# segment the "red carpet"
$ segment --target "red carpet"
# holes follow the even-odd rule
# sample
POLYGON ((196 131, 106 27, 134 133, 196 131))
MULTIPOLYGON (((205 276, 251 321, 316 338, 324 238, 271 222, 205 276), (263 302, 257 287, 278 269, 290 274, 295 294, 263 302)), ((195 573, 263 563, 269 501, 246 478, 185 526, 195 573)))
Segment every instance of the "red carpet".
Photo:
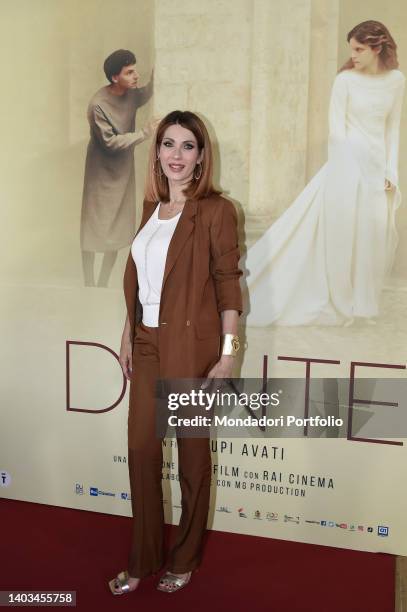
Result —
MULTIPOLYGON (((135 593, 114 597, 108 589, 107 581, 125 568, 131 529, 131 519, 127 518, 11 500, 1 499, 0 503, 1 535, 1 569, 0 590, 77 590, 77 610, 86 611, 124 610, 143 611, 162 607, 165 611, 214 612, 226 610, 250 612, 260 611, 287 612, 393 612, 395 557, 384 554, 375 554, 218 532, 208 532, 203 563, 186 588, 175 594, 162 593, 155 590, 157 577, 145 579, 135 593)), ((168 527, 168 536, 174 528, 168 527)), ((45 607, 60 610, 65 608, 45 607)))

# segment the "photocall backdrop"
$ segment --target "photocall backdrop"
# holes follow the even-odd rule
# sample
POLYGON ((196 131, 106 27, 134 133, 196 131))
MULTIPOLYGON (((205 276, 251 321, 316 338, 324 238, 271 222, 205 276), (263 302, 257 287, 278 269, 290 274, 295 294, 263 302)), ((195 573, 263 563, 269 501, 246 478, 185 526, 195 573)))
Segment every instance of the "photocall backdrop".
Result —
MULTIPOLYGON (((135 51, 143 84, 155 66, 155 92, 152 100, 136 115, 140 127, 150 118, 177 108, 198 111, 208 124, 215 145, 215 180, 235 203, 240 218, 242 255, 262 235, 327 160, 327 115, 331 86, 337 70, 347 58, 346 32, 365 18, 384 21, 398 44, 401 70, 407 71, 407 6, 400 0, 383 3, 376 0, 291 0, 283 4, 274 0, 140 1, 23 0, 15 5, 2 2, 3 145, 2 150, 1 367, 0 492, 3 497, 131 516, 126 453, 128 386, 122 398, 123 378, 117 358, 125 316, 122 279, 128 248, 120 250, 108 287, 84 287, 79 240, 81 199, 88 132, 85 109, 92 94, 105 83, 102 67, 104 58, 116 48, 129 48, 135 51)), ((407 536, 403 521, 407 508, 406 480, 407 472, 406 447, 332 439, 235 439, 213 440, 213 483, 209 528, 356 549, 407 555, 407 536)), ((406 360, 406 205, 396 217, 400 240, 393 274, 383 292, 383 308, 376 326, 276 328, 240 328, 245 348, 239 363, 239 376, 262 377, 264 355, 268 356, 268 376, 304 377, 304 362, 281 360, 280 356, 337 361, 312 365, 313 377, 348 377, 351 361, 404 365, 406 360)), ((175 442, 167 439, 163 469, 166 521, 176 523, 181 515, 175 442)), ((136 147, 137 214, 140 218, 148 142, 136 147)), ((407 158, 406 104, 403 106, 400 148, 400 190, 407 195, 407 179, 403 171, 407 158)), ((404 377, 405 371, 363 367, 359 375, 370 377, 404 377)))

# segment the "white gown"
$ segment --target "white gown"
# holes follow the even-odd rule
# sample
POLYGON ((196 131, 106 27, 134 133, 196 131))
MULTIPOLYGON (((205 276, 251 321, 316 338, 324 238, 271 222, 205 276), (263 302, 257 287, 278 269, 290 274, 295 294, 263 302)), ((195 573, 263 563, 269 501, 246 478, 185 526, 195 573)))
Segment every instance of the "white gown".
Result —
POLYGON ((397 242, 395 212, 401 200, 398 184, 398 156, 400 119, 405 77, 399 70, 394 69, 379 75, 367 75, 354 70, 346 70, 336 76, 332 90, 329 113, 328 160, 291 205, 248 251, 246 261, 248 294, 244 291, 248 326, 287 325, 339 325, 354 317, 373 317, 378 315, 380 294, 385 276, 391 269, 397 242), (384 191, 385 178, 395 185, 395 191, 384 191))

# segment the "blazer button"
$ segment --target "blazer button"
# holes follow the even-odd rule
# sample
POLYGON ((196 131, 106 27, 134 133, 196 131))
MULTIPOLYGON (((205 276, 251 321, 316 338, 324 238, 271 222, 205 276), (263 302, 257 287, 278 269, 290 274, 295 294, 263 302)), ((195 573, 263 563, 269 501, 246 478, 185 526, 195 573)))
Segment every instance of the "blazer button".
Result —
POLYGON ((186 323, 187 326, 190 326, 190 320, 187 320, 186 323))
POLYGON ((161 323, 161 325, 165 325, 168 323, 166 322, 161 321, 160 325, 161 323))

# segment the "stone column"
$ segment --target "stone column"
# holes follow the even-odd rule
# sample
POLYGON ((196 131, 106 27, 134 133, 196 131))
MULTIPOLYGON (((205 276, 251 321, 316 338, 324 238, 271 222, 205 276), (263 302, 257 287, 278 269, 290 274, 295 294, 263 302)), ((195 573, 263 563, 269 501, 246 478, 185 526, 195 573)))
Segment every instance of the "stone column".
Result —
POLYGON ((250 185, 248 211, 251 215, 259 215, 271 218, 278 215, 288 206, 304 184, 306 169, 308 93, 311 0, 292 0, 286 3, 277 3, 266 0, 254 0, 253 4, 250 151, 250 185))
POLYGON ((241 209, 247 206, 249 182, 248 164, 250 140, 250 80, 252 0, 208 0, 204 2, 185 0, 170 3, 166 0, 155 0, 155 39, 157 75, 155 102, 155 113, 161 115, 175 109, 190 110, 200 115, 208 127, 214 147, 215 161, 214 168, 215 182, 241 209))
POLYGON ((338 64, 339 0, 312 0, 311 9, 310 62, 308 100, 308 136, 306 174, 307 183, 327 159, 328 114, 330 95, 333 81, 336 75, 338 64))

